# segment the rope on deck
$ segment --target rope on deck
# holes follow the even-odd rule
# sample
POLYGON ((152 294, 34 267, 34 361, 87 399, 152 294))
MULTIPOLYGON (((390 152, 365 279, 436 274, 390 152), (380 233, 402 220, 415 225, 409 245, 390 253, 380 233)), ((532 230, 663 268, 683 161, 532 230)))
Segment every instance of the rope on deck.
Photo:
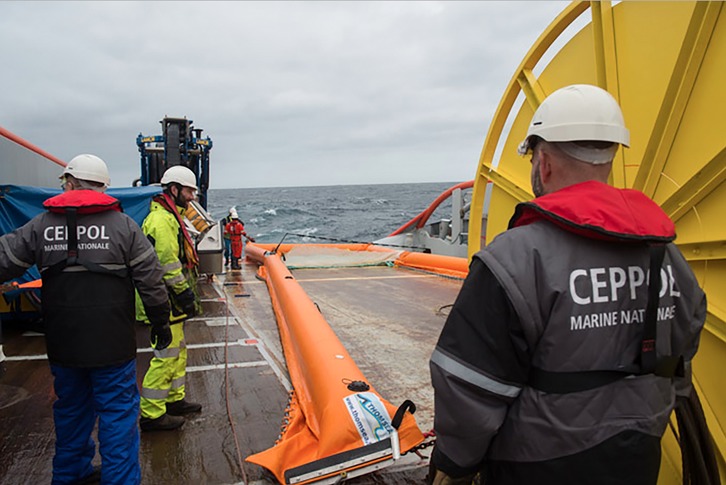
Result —
POLYGON ((238 465, 242 476, 243 481, 246 485, 249 482, 245 470, 235 424, 232 415, 229 396, 229 382, 228 347, 229 340, 228 336, 229 324, 229 316, 228 299, 226 291, 224 292, 225 314, 225 342, 224 351, 225 373, 225 397, 228 420, 231 427, 234 440, 238 465))

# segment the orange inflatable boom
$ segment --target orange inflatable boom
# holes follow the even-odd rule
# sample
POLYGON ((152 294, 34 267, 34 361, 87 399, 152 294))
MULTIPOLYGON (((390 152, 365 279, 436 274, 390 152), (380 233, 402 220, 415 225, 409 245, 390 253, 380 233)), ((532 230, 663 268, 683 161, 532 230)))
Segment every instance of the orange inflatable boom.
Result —
POLYGON ((245 459, 249 462, 268 468, 283 484, 330 484, 389 466, 424 439, 411 413, 416 409, 409 400, 398 409, 380 396, 368 383, 318 309, 289 271, 278 254, 272 254, 253 244, 248 244, 247 258, 265 263, 259 271, 266 281, 276 316, 289 373, 294 388, 280 437, 273 447, 245 459))

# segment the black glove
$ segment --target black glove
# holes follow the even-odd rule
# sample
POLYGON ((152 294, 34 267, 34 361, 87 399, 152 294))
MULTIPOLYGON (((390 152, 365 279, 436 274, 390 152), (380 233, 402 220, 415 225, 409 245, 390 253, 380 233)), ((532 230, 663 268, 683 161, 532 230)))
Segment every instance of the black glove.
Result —
POLYGON ((156 350, 164 350, 171 344, 172 340, 172 335, 170 327, 168 323, 160 325, 158 324, 152 325, 150 335, 150 340, 152 347, 156 350))
POLYGON ((253 237, 249 237, 246 239, 250 242, 254 242, 252 243, 256 242, 254 238, 253 237))
POLYGON ((193 292, 190 288, 188 288, 176 295, 175 295, 174 299, 178 306, 180 310, 188 316, 193 317, 196 313, 195 296, 193 292))

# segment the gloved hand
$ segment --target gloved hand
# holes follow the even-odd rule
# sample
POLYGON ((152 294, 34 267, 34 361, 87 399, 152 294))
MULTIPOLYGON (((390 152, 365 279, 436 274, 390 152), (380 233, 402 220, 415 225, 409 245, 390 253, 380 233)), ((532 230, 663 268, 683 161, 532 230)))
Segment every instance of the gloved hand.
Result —
POLYGON ((193 317, 196 313, 195 297, 193 291, 189 288, 187 288, 175 296, 174 299, 178 306, 180 310, 188 316, 193 317))
POLYGON ((475 474, 468 475, 458 478, 452 478, 442 471, 437 469, 431 460, 429 467, 429 471, 426 480, 426 485, 471 485, 473 481, 475 474))
POLYGON ((171 344, 172 340, 172 335, 170 327, 168 323, 160 325, 158 324, 152 325, 150 335, 150 340, 152 347, 156 350, 164 350, 171 344))
POLYGON ((249 237, 246 239, 250 242, 254 242, 252 243, 256 242, 254 238, 250 237, 249 237))

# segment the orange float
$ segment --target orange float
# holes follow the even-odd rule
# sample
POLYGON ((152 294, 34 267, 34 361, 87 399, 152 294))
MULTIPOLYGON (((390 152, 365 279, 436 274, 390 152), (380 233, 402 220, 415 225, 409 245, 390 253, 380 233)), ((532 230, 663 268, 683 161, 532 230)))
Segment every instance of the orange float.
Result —
POLYGON ((468 273, 468 260, 465 258, 425 253, 411 252, 403 252, 394 263, 396 265, 425 271, 452 277, 464 279, 468 273))
MULTIPOLYGON (((468 262, 466 258, 407 251, 401 251, 394 263, 397 266, 420 270, 446 276, 464 279, 468 273, 468 262)), ((264 264, 264 253, 274 251, 284 254, 296 246, 331 248, 353 251, 391 252, 391 249, 373 244, 307 244, 303 245, 295 244, 256 244, 249 243, 245 252, 248 258, 261 264, 264 264)))

